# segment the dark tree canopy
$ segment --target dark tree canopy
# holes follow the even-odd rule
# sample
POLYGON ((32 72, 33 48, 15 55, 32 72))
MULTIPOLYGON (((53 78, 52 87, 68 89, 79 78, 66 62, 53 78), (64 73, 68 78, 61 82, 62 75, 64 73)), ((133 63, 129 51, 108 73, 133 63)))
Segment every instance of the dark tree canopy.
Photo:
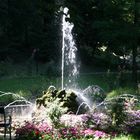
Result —
POLYGON ((118 56, 122 56, 125 57, 126 55, 130 55, 132 51, 133 59, 133 76, 136 82, 137 80, 136 72, 137 70, 137 65, 136 60, 138 52, 138 48, 140 47, 140 9, 140 2, 137 0, 86 0, 88 1, 82 0, 76 0, 70 1, 72 0, 65 0, 65 4, 69 9, 69 13, 71 16, 69 20, 69 21, 74 23, 75 27, 73 31, 73 33, 77 42, 81 55, 82 58, 83 56, 83 60, 92 58, 95 60, 94 56, 98 54, 98 49, 104 46, 107 47, 107 51, 108 53, 112 53, 118 56), (84 57, 85 54, 87 57, 84 57))
MULTIPOLYGON (((60 60, 61 46, 61 16, 60 7, 68 7, 70 16, 69 21, 74 23, 73 34, 74 38, 76 42, 81 59, 82 63, 94 63, 94 61, 103 62, 107 62, 109 63, 104 65, 112 64, 118 65, 119 61, 120 56, 124 57, 128 55, 133 55, 132 63, 133 61, 133 74, 136 75, 138 69, 137 64, 137 59, 139 51, 140 41, 140 4, 139 0, 62 0, 64 1, 56 0, 0 0, 0 61, 4 60, 9 58, 16 62, 24 61, 30 58, 34 52, 33 50, 38 50, 36 54, 37 55, 35 59, 42 62, 48 62, 52 60, 57 62, 60 60), (106 52, 101 51, 101 47, 106 47, 106 52)), ((135 75, 134 77, 135 81, 137 80, 135 75)))
POLYGON ((40 0, 42 1, 34 0, 28 0, 30 1, 23 0, 17 1, 19 0, 1 0, 0 3, 0 55, 0 59, 4 59, 8 57, 17 61, 18 56, 18 60, 22 60, 26 59, 30 57, 32 53, 34 48, 39 48, 39 56, 40 60, 45 61, 49 61, 50 59, 57 60, 58 56, 58 45, 59 47, 58 41, 59 37, 58 33, 59 27, 58 29, 59 24, 57 23, 56 16, 55 0, 40 0))

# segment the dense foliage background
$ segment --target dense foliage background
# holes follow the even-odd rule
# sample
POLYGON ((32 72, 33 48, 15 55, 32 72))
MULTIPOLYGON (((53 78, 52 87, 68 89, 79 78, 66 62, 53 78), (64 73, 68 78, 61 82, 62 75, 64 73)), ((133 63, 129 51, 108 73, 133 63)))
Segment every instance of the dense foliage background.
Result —
MULTIPOLYGON (((69 21, 74 23, 73 34, 78 48, 78 52, 81 63, 82 66, 88 68, 89 65, 93 66, 92 70, 96 70, 100 71, 109 69, 113 70, 119 70, 118 66, 120 66, 121 70, 125 68, 127 70, 132 70, 133 74, 133 79, 136 83, 138 80, 137 71, 140 67, 140 4, 139 0, 70 0, 27 0, 0 0, 0 74, 1 76, 5 75, 5 69, 3 68, 5 63, 20 64, 26 63, 29 71, 31 63, 34 63, 37 74, 40 64, 54 65, 59 69, 60 65, 61 47, 61 23, 62 11, 60 11, 60 7, 68 7, 70 16, 69 21)), ((47 70, 45 74, 49 74, 49 70, 47 70)))

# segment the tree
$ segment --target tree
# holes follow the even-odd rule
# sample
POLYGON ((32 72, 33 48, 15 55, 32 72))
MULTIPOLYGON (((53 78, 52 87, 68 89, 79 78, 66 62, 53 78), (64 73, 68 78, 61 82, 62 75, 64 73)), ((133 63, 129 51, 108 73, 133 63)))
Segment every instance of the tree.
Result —
POLYGON ((28 0, 30 1, 23 0, 17 1, 19 0, 0 0, 0 45, 1 43, 0 49, 0 53, 1 57, 0 60, 5 59, 9 57, 15 61, 15 62, 20 61, 26 61, 31 55, 34 48, 38 48, 40 49, 39 54, 39 60, 42 61, 50 61, 50 59, 57 61, 59 56, 58 49, 57 49, 59 44, 58 41, 59 37, 58 32, 58 23, 54 20, 56 20, 56 13, 55 15, 56 8, 55 4, 56 6, 55 0, 28 0))
POLYGON ((137 36, 136 35, 135 40, 133 40, 132 52, 133 56, 133 79, 136 84, 137 87, 137 81, 138 83, 137 79, 138 81, 137 76, 137 61, 136 63, 137 51, 139 45, 140 47, 140 40, 139 42, 140 38, 140 25, 139 27, 140 21, 140 12, 139 7, 140 9, 140 4, 139 0, 134 0, 134 9, 135 7, 134 12, 134 22, 133 22, 136 29, 137 31, 138 29, 137 36))
POLYGON ((83 0, 75 1, 68 0, 64 2, 69 9, 69 12, 71 16, 69 20, 75 24, 74 29, 73 31, 77 42, 80 47, 88 48, 90 47, 92 51, 92 58, 94 55, 96 51, 96 54, 99 47, 105 46, 107 47, 107 51, 110 52, 115 53, 115 55, 119 56, 123 56, 128 55, 132 50, 133 58, 133 78, 136 84, 137 80, 137 70, 136 63, 137 49, 139 45, 140 36, 139 15, 139 11, 140 5, 137 0, 91 0, 85 1, 83 0))

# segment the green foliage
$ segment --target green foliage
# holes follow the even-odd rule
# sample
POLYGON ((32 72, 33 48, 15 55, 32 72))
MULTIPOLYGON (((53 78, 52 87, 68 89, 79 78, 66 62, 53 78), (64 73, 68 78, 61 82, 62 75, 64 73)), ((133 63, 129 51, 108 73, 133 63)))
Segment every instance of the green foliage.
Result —
MULTIPOLYGON (((54 85, 58 88, 61 86, 60 77, 56 77, 40 76, 32 75, 34 76, 25 76, 22 72, 21 74, 19 68, 18 68, 14 70, 17 70, 19 75, 17 76, 12 76, 5 78, 1 78, 0 83, 0 90, 5 92, 9 92, 19 93, 28 99, 30 99, 31 96, 36 98, 37 96, 41 96, 43 90, 46 90, 50 85, 54 85), (29 94, 29 98, 28 96, 29 94)), ((110 79, 112 80, 110 81, 115 81, 116 74, 110 74, 108 78, 106 74, 106 73, 96 74, 92 73, 94 74, 81 74, 76 81, 77 85, 80 89, 84 89, 88 87, 90 85, 98 85, 107 92, 110 91, 107 80, 110 79)), ((132 88, 131 89, 132 85, 131 81, 127 80, 126 82, 128 83, 125 88, 119 88, 111 89, 112 91, 107 94, 107 98, 110 97, 115 97, 113 96, 118 95, 121 93, 126 93, 135 94, 136 92, 139 93, 132 88), (126 91, 128 92, 125 92, 126 91)), ((127 74, 126 77, 129 77, 125 79, 128 79, 132 76, 129 74, 127 74)), ((21 71, 24 72, 24 71, 25 70, 21 71)))
POLYGON ((55 77, 60 75, 60 70, 59 72, 60 67, 59 69, 58 67, 53 60, 51 61, 50 62, 45 64, 44 71, 43 69, 44 73, 43 71, 44 74, 49 76, 52 77, 52 76, 55 77))
MULTIPOLYGON (((137 70, 136 63, 137 63, 135 58, 137 55, 137 49, 139 45, 139 41, 140 31, 139 33, 140 28, 138 25, 140 21, 138 17, 140 13, 139 10, 140 5, 138 1, 130 0, 113 0, 115 1, 109 0, 103 1, 91 0, 85 1, 81 0, 77 1, 66 0, 65 5, 69 8, 69 12, 71 16, 69 20, 75 24, 73 32, 79 48, 79 54, 81 55, 81 59, 84 63, 88 64, 92 64, 96 62, 95 56, 101 58, 97 52, 98 48, 100 48, 104 46, 108 47, 106 51, 109 55, 109 53, 113 53, 116 57, 130 55, 132 52, 133 58, 133 73, 135 73, 133 76, 133 80, 134 78, 136 83, 137 79, 137 75, 136 77, 137 70)), ((109 58, 105 60, 108 62, 104 64, 110 68, 110 64, 115 63, 116 66, 120 63, 119 60, 115 62, 117 60, 113 59, 108 59, 111 57, 107 57, 109 58)), ((104 61, 104 59, 101 60, 104 61)))
POLYGON ((117 130, 118 129, 119 132, 121 129, 119 129, 116 127, 121 127, 121 126, 124 122, 126 118, 126 115, 124 105, 121 99, 119 100, 120 99, 116 100, 112 105, 111 103, 111 112, 110 112, 112 119, 112 126, 115 127, 113 128, 117 130))
POLYGON ((17 0, 8 1, 10 0, 7 1, 0 1, 0 45, 1 43, 0 50, 0 60, 4 60, 8 57, 12 58, 15 62, 19 62, 24 61, 30 58, 31 57, 33 49, 35 48, 39 48, 40 49, 38 59, 42 61, 48 61, 52 59, 56 61, 58 57, 59 53, 57 47, 58 49, 58 37, 59 39, 58 30, 58 22, 54 19, 58 17, 54 13, 58 9, 54 0, 50 1, 40 0, 42 1, 32 0, 28 1, 24 0, 19 1, 17 0))
POLYGON ((128 136, 121 134, 123 135, 120 135, 114 138, 113 140, 135 140, 135 138, 131 135, 126 135, 128 136))
POLYGON ((67 112, 67 108, 65 108, 63 107, 63 103, 59 101, 61 100, 58 98, 52 102, 47 102, 47 106, 46 111, 47 115, 50 119, 52 123, 55 127, 59 127, 60 123, 60 118, 63 114, 67 112))
POLYGON ((60 91, 56 90, 54 86, 50 86, 47 91, 43 91, 43 93, 42 97, 36 99, 36 104, 39 109, 43 104, 44 107, 48 107, 48 104, 52 102, 52 103, 57 101, 58 100, 61 106, 62 105, 64 107, 68 108, 67 112, 68 111, 71 111, 75 113, 76 113, 77 110, 79 105, 78 104, 76 101, 76 99, 77 95, 71 91, 61 90, 60 91))
POLYGON ((123 95, 116 96, 112 98, 107 99, 106 102, 107 112, 111 115, 112 121, 112 128, 119 132, 126 133, 122 131, 128 127, 126 127, 127 123, 130 124, 128 123, 132 122, 130 123, 136 127, 137 121, 135 120, 134 122, 132 121, 128 121, 134 117, 135 119, 138 117, 138 112, 136 111, 137 109, 138 104, 139 106, 139 96, 137 96, 130 94, 121 94, 123 95), (132 115, 133 117, 131 117, 132 115))
POLYGON ((24 99, 29 99, 33 97, 33 94, 31 92, 27 92, 26 90, 26 92, 22 90, 19 90, 16 94, 20 96, 26 98, 24 99))
MULTIPOLYGON (((132 54, 133 48, 136 48, 136 53, 139 45, 139 38, 140 34, 139 29, 139 9, 140 4, 136 1, 132 0, 108 0, 104 1, 90 0, 85 1, 83 0, 74 1, 68 0, 61 1, 49 0, 40 0, 42 1, 35 0, 31 0, 27 2, 26 0, 21 0, 20 2, 17 0, 12 0, 5 1, 1 0, 0 5, 0 61, 6 60, 7 58, 11 58, 14 62, 29 61, 31 60, 36 66, 40 62, 49 62, 54 61, 58 66, 61 50, 61 17, 61 13, 57 12, 62 4, 64 8, 66 5, 69 9, 70 18, 66 20, 74 23, 73 34, 78 47, 78 54, 80 54, 82 62, 87 64, 91 64, 99 65, 96 63, 104 62, 106 67, 110 67, 114 66, 116 69, 116 65, 120 62, 118 61, 119 56, 126 56, 132 54), (106 56, 101 50, 100 55, 98 49, 104 46, 108 47, 106 52, 110 57, 106 56), (39 52, 33 58, 32 56, 34 48, 39 49, 39 52), (113 52, 116 56, 112 57, 113 52)), ((48 64, 45 70, 45 74, 51 75, 58 75, 58 70, 48 64)), ((7 67, 2 64, 0 67, 0 75, 7 75, 11 72, 9 67, 7 67)), ((30 61, 28 67, 29 71, 33 69, 30 61)), ((138 56, 135 52, 134 56, 138 56)), ((135 64, 132 65, 136 68, 135 64)))
POLYGON ((11 74, 12 72, 13 74, 14 69, 12 65, 13 64, 11 59, 7 59, 7 60, 0 62, 0 77, 5 76, 10 76, 11 74))
POLYGON ((117 96, 125 94, 130 94, 135 95, 136 94, 136 90, 135 90, 131 88, 119 88, 114 90, 113 90, 107 94, 107 98, 117 97, 117 96))

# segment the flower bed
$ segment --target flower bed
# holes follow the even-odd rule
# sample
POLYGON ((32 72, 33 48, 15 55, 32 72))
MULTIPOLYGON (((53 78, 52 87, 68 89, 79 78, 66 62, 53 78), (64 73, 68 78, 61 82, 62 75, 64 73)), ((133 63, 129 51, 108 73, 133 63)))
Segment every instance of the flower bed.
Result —
POLYGON ((112 137, 114 137, 119 134, 139 134, 140 130, 140 110, 135 109, 135 104, 139 101, 132 98, 128 98, 121 96, 123 97, 116 98, 112 100, 109 100, 106 105, 106 109, 100 110, 100 109, 88 112, 89 113, 78 115, 65 113, 67 112, 67 108, 63 107, 59 102, 60 101, 56 99, 55 101, 48 103, 48 108, 42 107, 44 108, 41 108, 35 112, 35 116, 30 121, 26 121, 22 124, 23 123, 17 123, 13 124, 14 129, 15 127, 16 139, 19 140, 64 140, 62 139, 69 140, 75 140, 77 139, 82 140, 91 139, 89 140, 98 139, 112 139, 112 137))
MULTIPOLYGON (((111 131, 111 119, 107 114, 101 113, 97 112, 99 113, 87 114, 76 115, 72 114, 64 114, 60 119, 60 124, 57 128, 49 123, 45 120, 43 119, 39 121, 36 120, 28 122, 25 121, 24 123, 20 125, 18 124, 15 129, 16 131, 16 139, 19 140, 55 140, 68 139, 72 140, 77 139, 90 139, 88 138, 95 139, 108 138, 116 136, 117 132, 113 131, 113 128, 111 131)), ((140 129, 139 124, 140 126, 140 114, 139 116, 140 111, 130 111, 132 112, 127 112, 127 118, 121 129, 123 129, 124 133, 132 133, 132 131, 136 130, 136 127, 138 132, 140 129)))
POLYGON ((96 139, 102 138, 106 138, 111 136, 111 135, 104 132, 103 131, 95 130, 87 128, 69 127, 61 127, 58 129, 54 129, 50 127, 46 124, 43 123, 36 125, 34 123, 26 122, 25 124, 16 130, 16 140, 41 140, 48 140, 65 139, 72 139, 89 138, 98 138, 96 139))

